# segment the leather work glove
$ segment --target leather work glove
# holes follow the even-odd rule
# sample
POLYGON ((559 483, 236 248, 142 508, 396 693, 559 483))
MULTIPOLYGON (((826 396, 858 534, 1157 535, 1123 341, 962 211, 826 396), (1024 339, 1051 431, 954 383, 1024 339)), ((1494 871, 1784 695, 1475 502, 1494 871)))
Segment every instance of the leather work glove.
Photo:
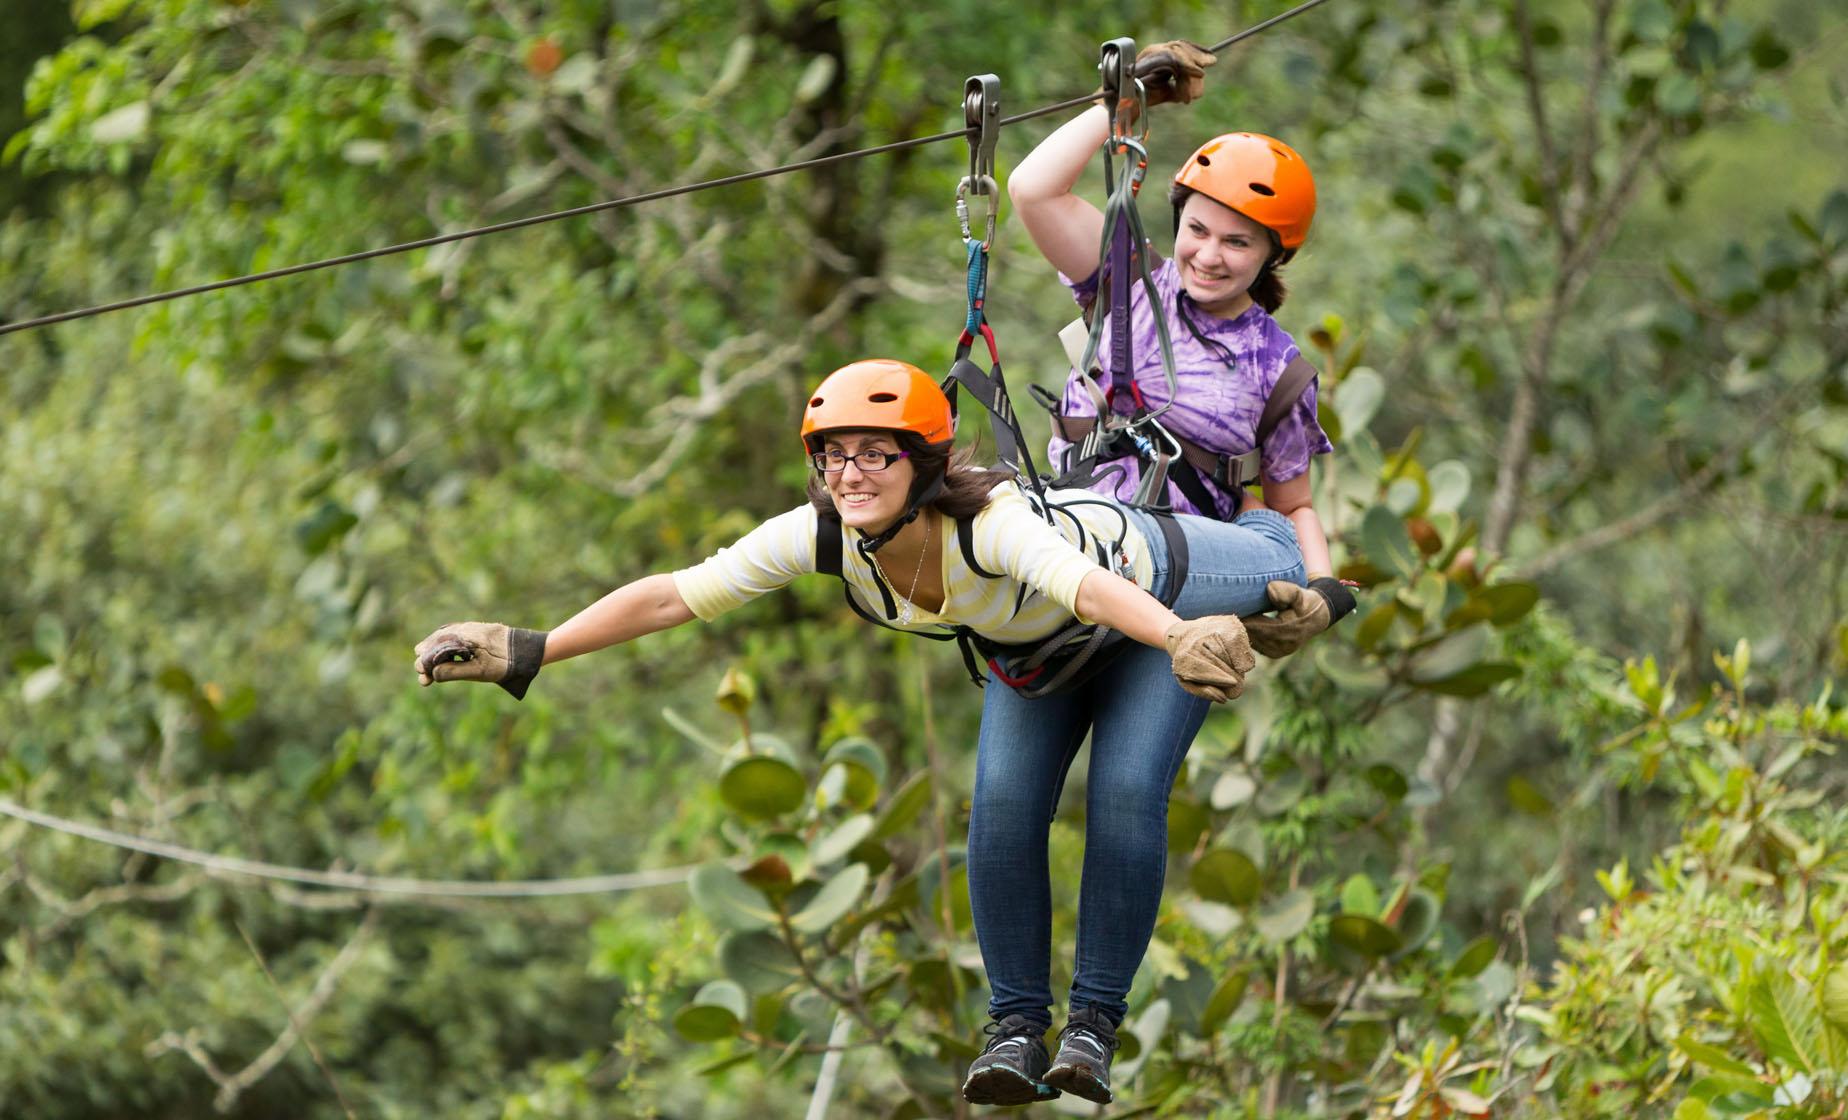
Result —
POLYGON ((1325 576, 1311 580, 1307 588, 1284 579, 1267 583, 1267 594, 1277 611, 1276 617, 1255 616, 1246 620, 1246 627, 1253 649, 1267 657, 1281 657, 1296 651, 1309 640, 1355 609, 1356 600, 1352 592, 1335 577, 1325 576))
POLYGON ((450 681, 478 681, 498 684, 517 699, 521 700, 542 666, 548 632, 516 628, 497 623, 467 622, 448 624, 437 629, 415 646, 417 674, 421 685, 450 681))
POLYGON ((1148 106, 1174 102, 1189 103, 1203 94, 1204 68, 1216 63, 1216 56, 1199 45, 1183 39, 1149 45, 1139 51, 1132 69, 1133 76, 1143 82, 1148 106))
POLYGON ((1176 623, 1165 633, 1165 643, 1172 659, 1174 675, 1182 688, 1191 694, 1219 703, 1237 698, 1243 691, 1245 676, 1256 664, 1244 625, 1237 616, 1219 615, 1176 623))

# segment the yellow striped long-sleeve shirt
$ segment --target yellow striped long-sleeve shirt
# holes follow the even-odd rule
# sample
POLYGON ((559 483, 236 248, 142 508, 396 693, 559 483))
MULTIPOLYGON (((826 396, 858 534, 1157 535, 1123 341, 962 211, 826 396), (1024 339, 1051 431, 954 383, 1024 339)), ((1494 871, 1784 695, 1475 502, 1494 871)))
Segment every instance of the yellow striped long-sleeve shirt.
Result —
MULTIPOLYGON (((945 598, 942 610, 934 614, 914 605, 912 622, 899 628, 924 631, 962 624, 999 643, 1024 644, 1048 637, 1076 618, 1076 596, 1083 578, 1098 567, 1091 541, 1122 542, 1111 559, 1117 572, 1147 589, 1152 569, 1148 541, 1119 509, 1088 490, 1049 491, 1054 509, 1053 524, 1042 518, 1016 484, 1008 481, 991 491, 987 505, 971 520, 975 561, 1000 579, 982 577, 968 566, 952 520, 940 541, 945 598)), ((696 566, 672 573, 679 594, 696 616, 706 621, 817 570, 815 548, 818 514, 806 505, 775 517, 696 566)), ((882 577, 854 545, 858 533, 843 526, 842 573, 862 603, 880 614, 882 577)), ((903 591, 891 589, 895 601, 903 591)))

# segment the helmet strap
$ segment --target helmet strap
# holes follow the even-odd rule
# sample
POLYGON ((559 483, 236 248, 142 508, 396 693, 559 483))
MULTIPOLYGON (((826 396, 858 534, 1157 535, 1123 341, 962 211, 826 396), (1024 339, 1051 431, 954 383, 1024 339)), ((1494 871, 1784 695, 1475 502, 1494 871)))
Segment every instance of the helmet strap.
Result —
POLYGON ((912 500, 904 514, 891 525, 876 535, 868 534, 861 530, 862 540, 856 544, 860 552, 869 557, 889 542, 921 513, 923 508, 936 500, 942 493, 945 487, 945 478, 940 475, 912 500))

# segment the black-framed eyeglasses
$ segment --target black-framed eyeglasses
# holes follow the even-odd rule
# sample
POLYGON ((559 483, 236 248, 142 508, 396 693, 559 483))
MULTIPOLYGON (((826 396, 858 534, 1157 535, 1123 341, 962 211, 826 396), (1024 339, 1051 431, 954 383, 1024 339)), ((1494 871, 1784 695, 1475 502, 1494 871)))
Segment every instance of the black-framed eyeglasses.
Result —
POLYGON ((869 473, 884 471, 895 461, 908 457, 908 451, 888 452, 873 448, 867 448, 850 455, 838 449, 830 449, 826 451, 813 453, 811 459, 815 470, 824 473, 838 473, 844 470, 848 462, 853 462, 862 472, 869 473))

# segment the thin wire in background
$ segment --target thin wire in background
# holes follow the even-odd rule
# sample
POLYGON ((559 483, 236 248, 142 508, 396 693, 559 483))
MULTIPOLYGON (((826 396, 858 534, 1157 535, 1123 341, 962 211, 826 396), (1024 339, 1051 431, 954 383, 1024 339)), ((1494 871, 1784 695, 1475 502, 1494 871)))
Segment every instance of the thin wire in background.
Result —
MULTIPOLYGON (((294 275, 315 271, 557 221, 835 164, 967 137, 971 130, 963 128, 817 158, 528 217, 246 275, 0 325, 2 335, 294 275)), ((1322 4, 1326 0, 1307 0, 1302 4, 1205 48, 1214 55, 1239 42, 1322 4)), ((1001 119, 1001 128, 1090 103, 1101 95, 1093 92, 1001 119)))
POLYGON ((616 893, 684 883, 695 870, 694 866, 573 878, 497 881, 429 880, 299 868, 228 856, 221 856, 42 813, 0 797, 0 814, 51 830, 132 851, 194 865, 215 873, 258 878, 361 893, 442 898, 485 899, 518 899, 616 893))

